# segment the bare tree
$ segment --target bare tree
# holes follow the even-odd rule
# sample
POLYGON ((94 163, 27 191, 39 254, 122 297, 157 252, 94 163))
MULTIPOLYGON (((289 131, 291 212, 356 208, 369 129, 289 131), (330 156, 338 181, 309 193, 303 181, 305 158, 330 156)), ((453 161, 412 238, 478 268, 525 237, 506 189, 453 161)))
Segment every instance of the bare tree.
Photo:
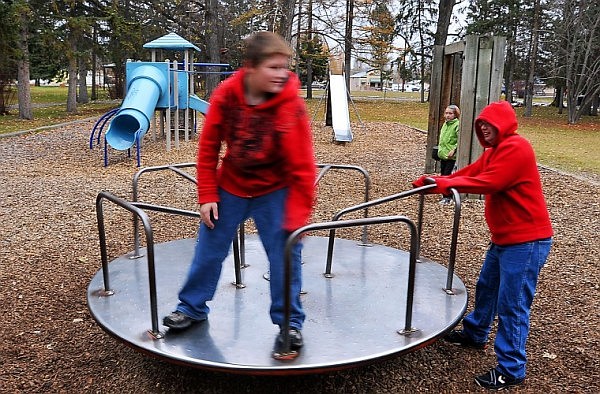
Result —
POLYGON ((26 3, 21 3, 17 11, 19 22, 19 31, 18 48, 20 53, 17 64, 18 73, 18 88, 19 118, 22 119, 33 119, 33 115, 31 103, 30 74, 30 67, 28 42, 29 36, 28 29, 29 25, 28 22, 30 15, 30 9, 26 3))
POLYGON ((557 30, 562 43, 560 47, 564 68, 564 75, 566 80, 568 120, 569 123, 576 123, 600 93, 600 44, 598 40, 600 33, 600 4, 595 0, 580 0, 576 2, 565 0, 562 14, 557 22, 558 26, 557 30))
POLYGON ((350 84, 349 84, 351 69, 351 64, 353 43, 352 42, 353 37, 352 30, 353 32, 354 9, 354 0, 346 0, 346 16, 345 21, 344 44, 344 70, 346 82, 347 89, 349 90, 350 84))
POLYGON ((455 4, 455 0, 440 0, 439 7, 438 19, 434 39, 434 45, 444 45, 446 44, 452 13, 455 4))
MULTIPOLYGON (((219 21, 218 12, 218 0, 206 0, 206 5, 205 18, 207 29, 206 35, 207 41, 207 48, 210 63, 220 63, 220 49, 218 37, 218 25, 219 21)), ((209 96, 219 83, 219 75, 213 71, 218 71, 210 69, 207 71, 212 71, 212 72, 207 75, 206 84, 206 95, 209 96)))
POLYGON ((524 117, 532 117, 532 109, 534 90, 534 81, 538 51, 539 35, 539 30, 541 13, 540 0, 535 0, 533 12, 533 21, 531 37, 529 63, 529 70, 525 88, 525 106, 524 117))
POLYGON ((77 49, 77 37, 71 32, 67 39, 68 47, 67 53, 68 65, 67 71, 68 73, 68 93, 66 107, 66 111, 69 113, 77 113, 77 76, 78 64, 76 55, 77 49))
POLYGON ((287 42, 291 42, 293 20, 296 1, 294 0, 279 0, 280 4, 281 14, 277 27, 277 31, 287 42))

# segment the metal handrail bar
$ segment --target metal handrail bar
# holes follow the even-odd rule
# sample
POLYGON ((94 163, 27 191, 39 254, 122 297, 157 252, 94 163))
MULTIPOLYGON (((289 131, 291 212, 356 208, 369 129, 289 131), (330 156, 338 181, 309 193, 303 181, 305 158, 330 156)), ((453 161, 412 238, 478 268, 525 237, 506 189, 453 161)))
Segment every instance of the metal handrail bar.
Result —
MULTIPOLYGON (((196 163, 189 162, 179 164, 148 167, 139 170, 135 175, 133 181, 133 198, 136 203, 138 199, 138 186, 141 175, 147 172, 152 172, 164 170, 170 170, 197 185, 197 179, 188 173, 180 169, 183 168, 195 167, 196 163)), ((239 237, 234 238, 233 244, 234 256, 235 280, 234 285, 239 288, 243 288, 241 269, 246 267, 243 250, 245 245, 244 241, 243 224, 240 224, 239 237)), ((140 251, 139 230, 138 218, 134 215, 133 219, 134 231, 134 253, 131 258, 137 258, 141 257, 140 251)), ((199 213, 193 211, 171 210, 167 207, 163 207, 162 212, 184 214, 181 212, 189 212, 183 215, 186 216, 200 217, 199 213)), ((154 205, 145 205, 148 209, 153 209, 154 205)))
MULTIPOLYGON (((317 167, 321 168, 314 185, 317 185, 319 182, 328 171, 332 169, 351 170, 355 170, 360 172, 364 176, 365 182, 364 202, 368 202, 371 182, 370 177, 367 171, 361 167, 353 165, 334 164, 325 164, 318 164, 317 167)), ((365 226, 362 231, 361 241, 364 245, 368 244, 368 238, 367 227, 365 226)), ((364 218, 368 217, 368 209, 364 208, 364 218)))
POLYGON ((153 234, 149 218, 145 212, 140 208, 106 191, 103 191, 98 194, 96 201, 96 208, 100 243, 100 247, 104 285, 105 295, 111 295, 115 293, 110 289, 107 252, 106 247, 106 235, 104 221, 104 216, 102 203, 104 199, 108 200, 136 215, 142 222, 146 236, 148 259, 147 257, 150 296, 150 301, 151 321, 152 327, 150 333, 153 337, 158 338, 162 337, 158 327, 157 297, 155 267, 153 234))
MULTIPOLYGON (((454 205, 454 214, 452 232, 448 265, 448 270, 445 290, 448 295, 453 295, 452 285, 456 256, 458 234, 461 214, 461 200, 460 193, 454 188, 450 188, 455 204, 454 205)), ((425 183, 429 185, 436 185, 435 179, 430 177, 425 179, 425 183)), ((420 211, 422 213, 423 199, 420 200, 420 211)), ((421 236, 419 231, 419 240, 421 236)), ((419 218, 420 222, 423 218, 419 218)))
POLYGON ((402 222, 408 226, 410 231, 410 242, 409 267, 407 290, 406 312, 404 329, 398 331, 399 334, 406 335, 418 330, 412 327, 412 316, 415 278, 417 255, 419 239, 418 239, 416 226, 411 220, 404 216, 385 216, 383 217, 376 217, 342 220, 310 224, 302 227, 291 233, 286 242, 284 252, 285 259, 284 276, 284 306, 284 321, 283 340, 285 345, 284 353, 291 353, 289 334, 291 307, 291 256, 293 247, 304 233, 311 231, 342 228, 355 227, 369 225, 402 222))
MULTIPOLYGON (((133 197, 133 201, 137 202, 139 197, 138 192, 139 178, 145 173, 159 171, 167 169, 175 172, 179 175, 189 180, 195 184, 197 180, 190 175, 180 170, 182 168, 195 167, 196 163, 189 162, 187 163, 183 163, 172 165, 167 165, 147 167, 141 169, 134 174, 132 189, 133 197)), ((134 239, 134 253, 133 258, 141 257, 139 252, 140 248, 139 231, 139 225, 137 216, 133 215, 134 239)))
MULTIPOLYGON (((388 202, 393 201, 397 199, 406 197, 426 191, 435 187, 435 185, 426 185, 421 187, 405 191, 356 205, 345 208, 339 211, 332 217, 331 222, 338 221, 342 215, 362 209, 388 202)), ((326 269, 325 275, 331 276, 331 270, 335 233, 335 228, 332 228, 329 233, 329 238, 327 254, 326 269)))
POLYGON ((445 291, 449 294, 454 294, 452 290, 452 286, 455 263, 456 260, 457 244, 459 228, 461 213, 461 198, 459 192, 453 188, 449 188, 452 193, 454 201, 454 211, 453 224, 450 247, 450 251, 448 263, 448 274, 447 278, 445 291))

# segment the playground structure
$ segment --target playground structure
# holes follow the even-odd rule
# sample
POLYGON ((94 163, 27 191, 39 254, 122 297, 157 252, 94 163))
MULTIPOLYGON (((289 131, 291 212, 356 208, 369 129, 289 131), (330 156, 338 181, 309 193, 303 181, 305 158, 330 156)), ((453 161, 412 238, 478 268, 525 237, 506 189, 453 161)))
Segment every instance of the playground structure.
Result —
POLYGON ((431 81, 430 86, 430 101, 425 173, 436 173, 437 162, 432 159, 432 151, 438 142, 440 128, 444 121, 443 113, 448 104, 457 104, 461 110, 460 125, 457 155, 457 167, 461 168, 474 161, 481 155, 483 149, 479 143, 475 133, 474 123, 477 116, 483 108, 491 102, 499 100, 501 95, 503 71, 506 43, 506 37, 490 36, 469 35, 462 41, 444 46, 438 45, 434 46, 431 81))
MULTIPOLYGON (((143 168, 133 178, 133 201, 127 201, 107 192, 100 192, 96 200, 102 267, 88 285, 88 305, 93 317, 103 329, 132 348, 165 361, 210 370, 253 375, 282 375, 326 372, 359 366, 401 355, 419 349, 436 341, 459 322, 467 306, 467 290, 454 271, 460 212, 460 196, 453 190, 455 202, 453 228, 448 264, 444 266, 420 256, 420 242, 426 190, 435 185, 429 185, 369 201, 370 177, 364 169, 350 165, 321 164, 317 182, 331 171, 359 171, 364 177, 364 202, 339 210, 330 221, 307 225, 290 234, 286 246, 286 274, 290 271, 290 249, 303 236, 303 304, 308 316, 303 331, 306 343, 296 360, 283 362, 274 360, 270 354, 277 329, 268 318, 268 275, 262 273, 267 266, 265 254, 257 235, 246 235, 242 225, 232 245, 232 251, 223 264, 222 277, 213 301, 209 320, 179 333, 159 330, 159 317, 168 314, 177 301, 177 293, 185 277, 194 249, 195 239, 181 239, 154 245, 152 228, 147 211, 199 218, 198 212, 140 202, 138 191, 143 174, 167 170, 196 184, 196 179, 184 169, 194 167, 195 163, 143 168), (103 205, 108 201, 133 214, 133 251, 108 263, 103 205), (368 243, 368 228, 386 224, 399 224, 408 229, 410 252, 368 243), (369 217, 367 209, 400 199, 419 197, 417 223, 406 216, 397 215, 369 217), (362 227, 360 242, 336 238, 336 229, 362 227), (341 219, 345 214, 363 211, 363 217, 358 219, 341 219), (147 246, 140 247, 139 230, 141 221, 147 246), (306 234, 326 230, 328 237, 306 234)), ((286 293, 286 317, 289 327, 289 280, 286 293)))
MULTIPOLYGON (((230 67, 224 64, 194 63, 190 50, 199 51, 199 48, 174 33, 171 33, 145 44, 144 48, 152 49, 152 62, 130 61, 126 62, 126 94, 120 108, 112 110, 101 117, 95 124, 90 137, 90 150, 94 145, 94 141, 100 145, 102 130, 109 123, 104 138, 104 165, 108 166, 108 146, 118 150, 129 150, 134 146, 136 147, 137 165, 141 165, 140 149, 143 137, 149 130, 153 130, 152 139, 156 140, 157 128, 160 134, 165 135, 167 151, 171 149, 172 138, 177 149, 179 147, 180 131, 183 130, 185 142, 189 140, 191 131, 195 129, 195 112, 206 114, 209 104, 194 93, 194 76, 196 67, 230 67), (157 61, 157 50, 183 51, 183 64, 175 60, 157 61), (160 114, 158 126, 154 123, 156 111, 160 114), (183 116, 183 129, 180 125, 183 116)), ((219 74, 227 74, 231 71, 224 71, 219 74)))

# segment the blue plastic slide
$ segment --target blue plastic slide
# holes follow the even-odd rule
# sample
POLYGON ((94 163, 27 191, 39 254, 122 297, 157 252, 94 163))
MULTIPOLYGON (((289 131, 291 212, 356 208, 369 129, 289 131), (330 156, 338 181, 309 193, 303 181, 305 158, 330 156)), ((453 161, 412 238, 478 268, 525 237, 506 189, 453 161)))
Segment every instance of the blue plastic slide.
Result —
POLYGON ((111 122, 105 136, 107 143, 116 150, 125 150, 131 148, 138 141, 140 141, 143 136, 148 130, 150 123, 158 102, 161 96, 168 95, 168 80, 163 71, 153 65, 145 64, 134 69, 128 79, 127 94, 119 110, 111 122))
POLYGON ((199 112, 203 114, 205 116, 207 112, 209 107, 209 103, 195 95, 194 96, 193 94, 189 96, 189 108, 190 108, 199 112))

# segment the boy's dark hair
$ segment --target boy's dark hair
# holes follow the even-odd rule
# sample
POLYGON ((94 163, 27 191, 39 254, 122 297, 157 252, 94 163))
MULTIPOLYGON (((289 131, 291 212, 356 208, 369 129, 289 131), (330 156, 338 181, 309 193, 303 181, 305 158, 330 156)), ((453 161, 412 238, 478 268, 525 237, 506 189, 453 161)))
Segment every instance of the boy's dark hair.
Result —
POLYGON ((252 66, 256 66, 272 55, 279 54, 290 57, 292 55, 292 51, 290 47, 282 37, 275 33, 264 31, 254 33, 244 40, 244 60, 252 66))

